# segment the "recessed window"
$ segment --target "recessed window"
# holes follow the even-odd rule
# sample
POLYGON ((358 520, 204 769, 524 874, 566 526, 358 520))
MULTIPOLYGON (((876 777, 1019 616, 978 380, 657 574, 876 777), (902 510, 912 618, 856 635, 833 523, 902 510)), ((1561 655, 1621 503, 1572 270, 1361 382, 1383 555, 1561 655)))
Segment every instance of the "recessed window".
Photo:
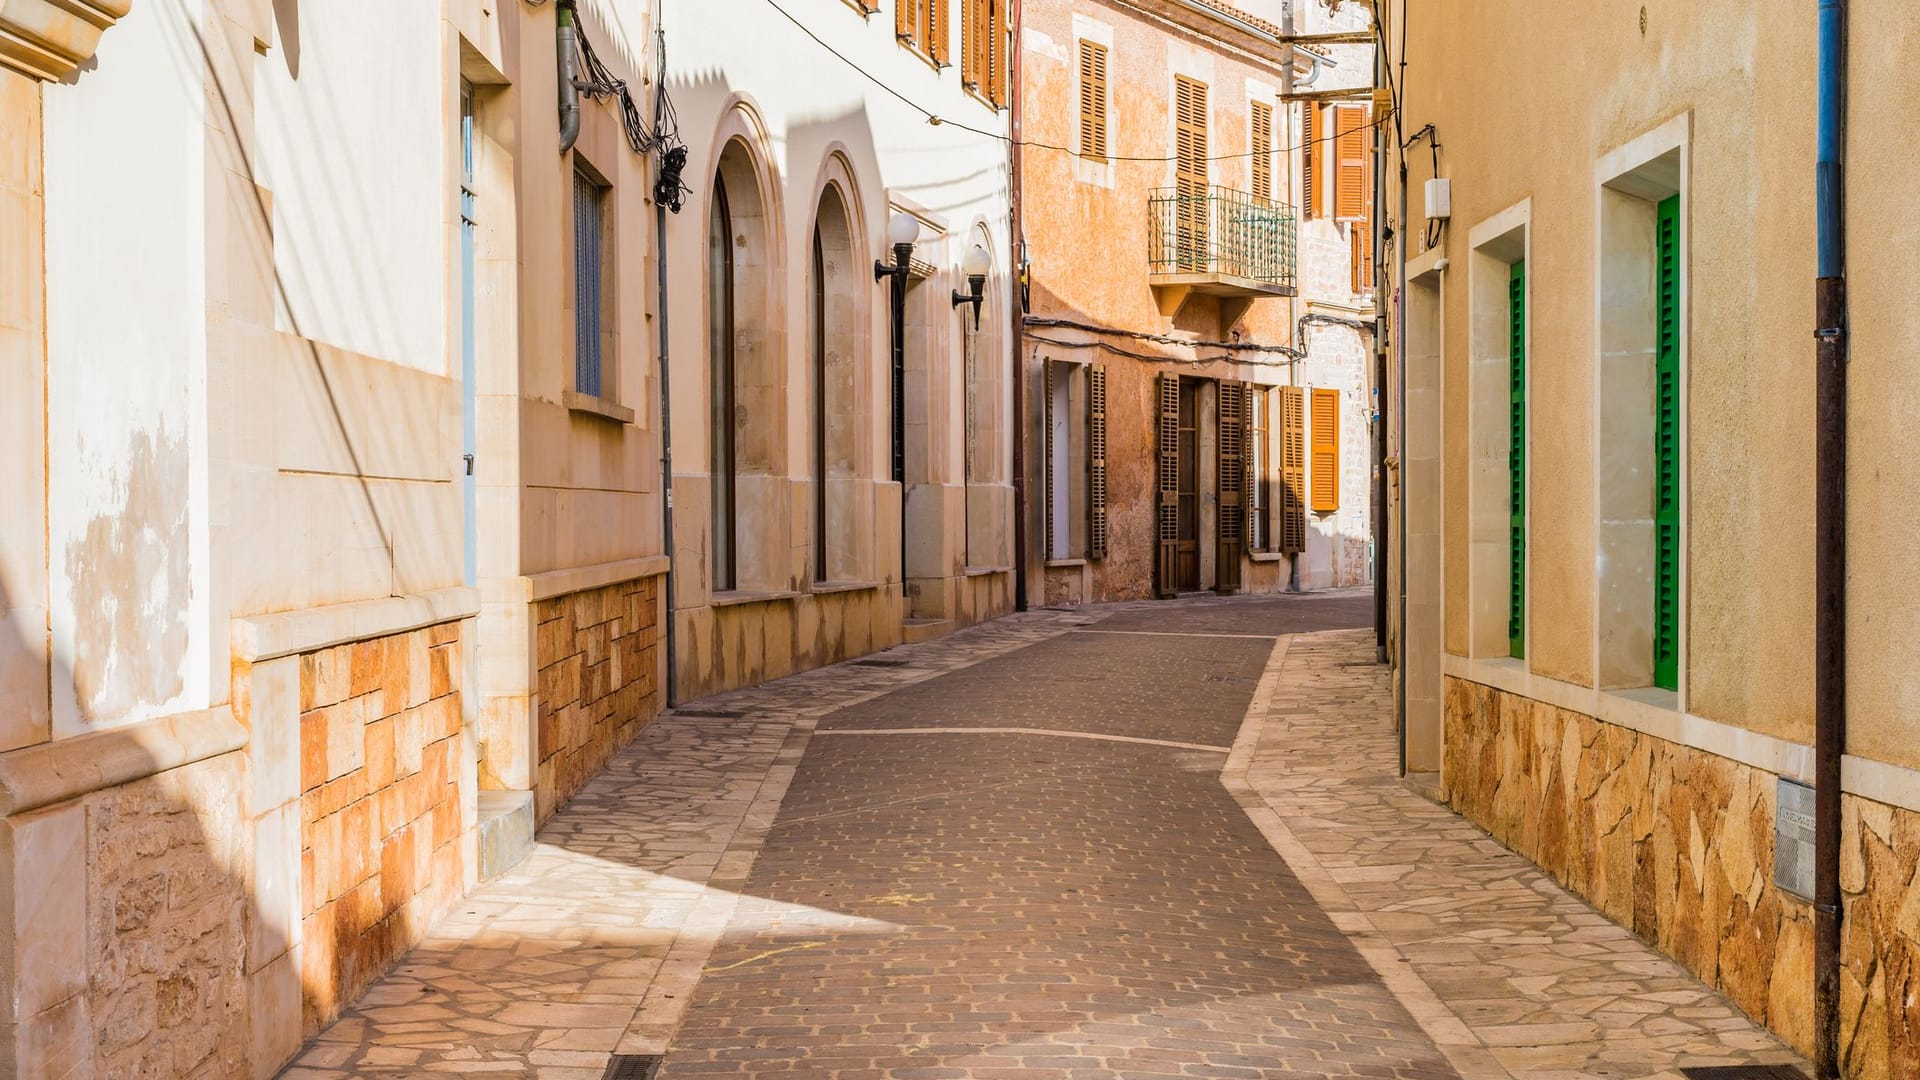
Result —
POLYGON ((896 32, 898 39, 937 65, 945 67, 950 61, 948 10, 949 0, 897 0, 896 17, 896 32))
POLYGON ((1108 155, 1108 51, 1105 46, 1082 39, 1079 43, 1079 149, 1082 157, 1104 162, 1108 155))
POLYGON ((575 366, 574 389, 580 393, 600 398, 605 390, 604 361, 609 330, 606 284, 610 246, 606 242, 607 216, 607 188, 591 175, 578 167, 574 175, 574 279, 575 366))

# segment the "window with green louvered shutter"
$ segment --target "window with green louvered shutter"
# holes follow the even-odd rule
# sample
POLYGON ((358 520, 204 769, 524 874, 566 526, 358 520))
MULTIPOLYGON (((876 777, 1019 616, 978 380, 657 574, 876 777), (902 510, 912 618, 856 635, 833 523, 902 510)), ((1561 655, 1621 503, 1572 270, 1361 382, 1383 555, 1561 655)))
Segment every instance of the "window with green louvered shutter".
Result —
POLYGON ((1656 550, 1654 652, 1654 685, 1669 690, 1678 689, 1680 604, 1680 343, 1682 330, 1679 294, 1679 196, 1673 196, 1659 203, 1657 215, 1657 326, 1655 448, 1656 456, 1656 550))
POLYGON ((1511 657, 1524 658, 1526 570, 1526 299, 1524 262, 1512 263, 1509 286, 1510 322, 1510 410, 1509 414, 1510 516, 1510 584, 1508 632, 1511 657))

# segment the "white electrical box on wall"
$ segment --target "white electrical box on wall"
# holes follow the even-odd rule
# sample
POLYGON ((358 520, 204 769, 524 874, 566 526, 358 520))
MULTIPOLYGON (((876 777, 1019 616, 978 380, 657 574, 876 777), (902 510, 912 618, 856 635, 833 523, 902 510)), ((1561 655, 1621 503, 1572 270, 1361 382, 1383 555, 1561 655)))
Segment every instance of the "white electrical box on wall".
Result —
POLYGON ((1448 220, 1451 215, 1451 185, 1449 179, 1437 178, 1426 181, 1424 190, 1425 194, 1426 217, 1430 220, 1448 220))

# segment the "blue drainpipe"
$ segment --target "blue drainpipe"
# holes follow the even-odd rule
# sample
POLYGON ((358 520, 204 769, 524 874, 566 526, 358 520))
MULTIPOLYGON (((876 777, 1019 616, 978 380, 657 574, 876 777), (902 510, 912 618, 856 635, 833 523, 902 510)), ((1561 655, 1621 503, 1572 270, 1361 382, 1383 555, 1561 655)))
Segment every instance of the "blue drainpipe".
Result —
POLYGON ((1844 154, 1846 140, 1847 0, 1818 0, 1818 67, 1816 355, 1815 870, 1814 897, 1814 1063, 1820 1080, 1839 1077, 1839 977, 1843 911, 1839 878, 1842 800, 1842 762, 1845 751, 1847 420, 1848 305, 1846 294, 1846 228, 1844 154))

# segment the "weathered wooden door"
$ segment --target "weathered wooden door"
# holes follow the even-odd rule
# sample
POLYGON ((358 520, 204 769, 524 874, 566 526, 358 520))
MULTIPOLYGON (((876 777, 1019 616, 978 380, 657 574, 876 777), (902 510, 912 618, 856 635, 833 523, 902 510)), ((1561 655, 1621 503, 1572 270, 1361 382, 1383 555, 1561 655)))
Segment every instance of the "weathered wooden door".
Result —
POLYGON ((1218 385, 1218 491, 1216 592, 1236 593, 1242 586, 1242 559, 1246 546, 1246 472, 1247 384, 1235 381, 1221 381, 1218 385))

